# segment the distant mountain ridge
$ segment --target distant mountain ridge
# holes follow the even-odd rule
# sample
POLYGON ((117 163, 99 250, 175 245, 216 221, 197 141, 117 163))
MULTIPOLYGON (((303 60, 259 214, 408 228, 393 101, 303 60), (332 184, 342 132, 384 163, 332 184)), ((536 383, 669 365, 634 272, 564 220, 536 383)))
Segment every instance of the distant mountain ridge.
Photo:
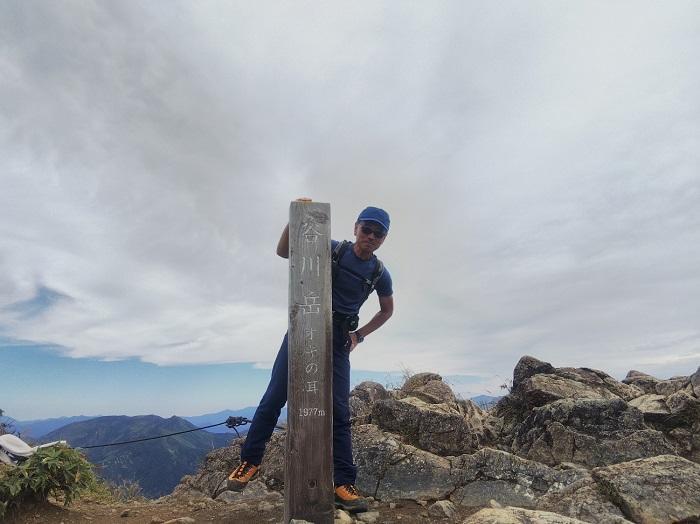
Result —
MULTIPOLYGON (((219 412, 195 416, 181 417, 198 427, 206 426, 219 423, 224 421, 229 417, 245 417, 252 420, 257 407, 247 407, 237 410, 224 410, 219 412)), ((215 433, 231 433, 235 434, 234 430, 224 426, 217 426, 206 430, 215 433)), ((286 405, 282 410, 279 421, 281 423, 286 421, 287 417, 287 409, 286 405)), ((237 428, 240 435, 248 432, 248 426, 242 426, 237 428)))
MULTIPOLYGON (((125 480, 138 482, 146 496, 155 498, 170 493, 183 476, 194 472, 206 454, 214 449, 228 445, 231 435, 210 433, 205 431, 194 431, 188 433, 136 443, 88 449, 84 451, 89 460, 97 466, 97 473, 102 477, 117 484, 125 480)), ((73 447, 77 448, 140 439, 195 429, 195 425, 179 417, 163 418, 154 415, 136 416, 137 417, 117 416, 99 417, 84 421, 71 423, 45 435, 43 441, 65 440, 73 447)))
POLYGON ((14 421, 14 426, 23 438, 26 437, 32 439, 39 439, 45 435, 60 428, 75 422, 80 422, 96 418, 96 416, 82 416, 77 416, 53 418, 24 421, 14 421))

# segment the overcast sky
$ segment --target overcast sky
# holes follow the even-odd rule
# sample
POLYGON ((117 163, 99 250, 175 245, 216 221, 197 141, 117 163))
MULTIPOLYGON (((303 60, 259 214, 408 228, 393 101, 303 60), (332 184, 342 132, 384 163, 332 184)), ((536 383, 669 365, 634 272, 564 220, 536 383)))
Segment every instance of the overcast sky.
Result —
MULTIPOLYGON (((160 366, 231 363, 270 367, 286 325, 288 263, 273 254, 292 199, 303 195, 331 204, 333 238, 350 238, 357 213, 368 204, 384 207, 392 216, 392 231, 378 254, 394 276, 395 317, 352 354, 353 369, 380 372, 407 369, 477 377, 469 392, 485 392, 510 376, 519 356, 530 354, 558 365, 593 366, 621 378, 631 368, 666 377, 694 372, 700 360, 700 4, 695 1, 639 2, 398 2, 113 2, 8 0, 0 12, 0 354, 48 346, 50 358, 142 361, 160 366)), ((366 321, 377 308, 374 296, 362 311, 366 321)))

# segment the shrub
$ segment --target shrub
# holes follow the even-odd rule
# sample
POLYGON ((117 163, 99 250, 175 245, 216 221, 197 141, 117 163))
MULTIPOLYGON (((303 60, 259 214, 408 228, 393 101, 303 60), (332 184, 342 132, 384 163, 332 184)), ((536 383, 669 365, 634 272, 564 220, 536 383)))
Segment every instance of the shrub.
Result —
POLYGON ((3 468, 0 472, 0 520, 7 511, 18 509, 24 502, 45 500, 51 495, 64 500, 66 506, 78 496, 81 491, 93 486, 96 481, 90 465, 80 452, 65 446, 53 446, 38 449, 36 453, 18 466, 3 468))

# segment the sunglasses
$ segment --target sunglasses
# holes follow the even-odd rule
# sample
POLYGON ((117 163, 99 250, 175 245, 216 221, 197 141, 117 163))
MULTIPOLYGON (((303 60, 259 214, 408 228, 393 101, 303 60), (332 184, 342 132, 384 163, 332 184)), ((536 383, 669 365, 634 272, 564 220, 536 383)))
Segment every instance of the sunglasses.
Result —
POLYGON ((386 231, 382 229, 377 229, 362 225, 360 228, 361 232, 365 235, 370 236, 368 235, 373 234, 376 238, 380 239, 386 236, 386 231))

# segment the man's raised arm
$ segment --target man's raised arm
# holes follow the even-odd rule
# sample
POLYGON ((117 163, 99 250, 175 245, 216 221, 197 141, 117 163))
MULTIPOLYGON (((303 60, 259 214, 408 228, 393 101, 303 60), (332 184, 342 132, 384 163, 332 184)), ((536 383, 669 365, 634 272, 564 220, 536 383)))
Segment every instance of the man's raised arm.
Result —
MULTIPOLYGON (((289 256, 289 224, 287 224, 283 231, 277 246, 277 255, 288 260, 289 256)), ((312 199, 307 197, 301 197, 296 199, 297 202, 312 202, 312 199)))
POLYGON ((287 259, 289 258, 289 224, 287 224, 284 229, 278 243, 276 252, 278 256, 287 259))

